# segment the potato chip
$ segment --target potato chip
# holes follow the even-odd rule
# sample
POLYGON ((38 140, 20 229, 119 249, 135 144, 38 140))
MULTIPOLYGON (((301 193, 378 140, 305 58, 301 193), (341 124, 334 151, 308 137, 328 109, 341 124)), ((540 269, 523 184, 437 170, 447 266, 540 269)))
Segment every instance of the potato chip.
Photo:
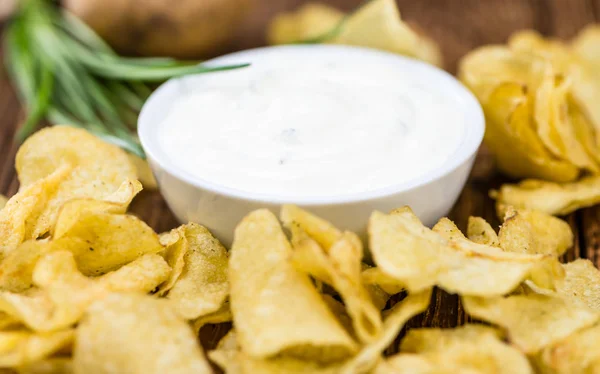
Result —
POLYGON ((38 220, 43 208, 56 192, 60 184, 64 182, 71 170, 70 166, 62 166, 46 177, 21 190, 9 200, 0 212, 0 259, 7 256, 19 246, 24 240, 35 239, 33 226, 38 220))
POLYGON ((564 215, 584 207, 588 207, 600 203, 600 177, 594 176, 589 176, 581 179, 575 182, 562 184, 532 179, 523 181, 516 185, 510 184, 505 184, 497 191, 492 191, 490 195, 497 200, 497 207, 499 211, 502 205, 513 206, 517 209, 522 208, 531 210, 535 210, 552 215, 564 215))
POLYGON ((168 264, 172 269, 168 280, 161 284, 156 294, 159 296, 163 296, 170 290, 182 274, 185 263, 184 258, 189 248, 189 244, 185 234, 185 225, 183 225, 159 236, 159 241, 165 248, 163 255, 168 264))
POLYGON ((492 246, 499 247, 499 240, 498 236, 495 231, 488 222, 484 219, 480 217, 475 217, 471 216, 468 220, 467 236, 469 240, 479 244, 487 245, 492 246))
POLYGON ((531 122, 533 108, 524 86, 510 82, 494 86, 487 102, 482 102, 487 124, 484 140, 496 157, 499 169, 506 174, 515 178, 534 177, 561 182, 573 181, 579 174, 578 168, 569 162, 557 159, 552 156, 538 137, 531 122), (510 150, 504 145, 511 144, 510 150))
POLYGON ((431 290, 427 290, 416 294, 410 294, 403 300, 386 312, 381 331, 374 341, 362 347, 359 353, 348 361, 339 372, 341 374, 364 373, 369 372, 372 368, 376 366, 384 350, 392 343, 403 327, 411 318, 423 312, 428 308, 431 297, 431 290))
POLYGON ((373 303, 370 295, 362 284, 361 273, 362 268, 361 263, 363 256, 362 244, 354 233, 345 232, 339 240, 331 246, 328 254, 317 243, 299 228, 291 227, 293 250, 292 261, 296 269, 311 275, 317 279, 330 285, 336 289, 344 301, 353 322, 353 330, 362 342, 371 342, 378 334, 381 327, 381 319, 379 311, 373 303))
POLYGON ((391 0, 374 0, 365 3, 353 12, 346 15, 338 10, 323 4, 315 3, 307 3, 294 12, 277 15, 269 25, 266 39, 272 44, 282 44, 304 42, 319 42, 359 46, 373 48, 414 57, 438 66, 443 66, 442 56, 438 45, 420 30, 414 28, 403 22, 395 2, 391 0))
POLYGON ((45 254, 51 251, 55 248, 54 243, 47 240, 30 240, 21 244, 4 259, 0 268, 0 289, 4 291, 21 292, 31 287, 33 283, 32 276, 35 265, 40 258, 45 254))
POLYGON ((498 331, 490 327, 479 325, 466 325, 453 329, 439 329, 427 328, 410 330, 402 341, 400 351, 404 352, 421 354, 437 367, 435 372, 456 373, 462 372, 485 373, 504 373, 508 374, 519 373, 533 373, 532 369, 526 357, 518 350, 500 341, 498 331))
POLYGON ((309 40, 320 37, 330 32, 344 17, 344 13, 334 8, 324 4, 308 2, 304 4, 295 11, 278 14, 269 24, 267 32, 267 41, 271 44, 286 44, 309 40))
POLYGON ((135 196, 142 190, 142 186, 138 180, 126 180, 121 185, 114 193, 102 200, 97 200, 89 198, 85 198, 69 200, 61 207, 55 224, 52 228, 51 233, 53 237, 59 238, 65 234, 80 218, 84 213, 96 212, 97 213, 125 213, 129 205, 135 196))
POLYGON ((296 225, 311 237, 326 251, 341 238, 342 232, 329 222, 294 205, 284 205, 281 210, 280 218, 286 228, 290 228, 296 225))
POLYGON ((111 292, 129 292, 134 291, 146 293, 152 290, 166 279, 170 269, 162 257, 154 254, 147 254, 113 272, 97 278, 87 278, 78 271, 72 254, 68 251, 58 251, 47 254, 38 261, 33 272, 33 283, 41 288, 30 294, 22 294, 7 292, 0 292, 0 309, 22 322, 30 328, 36 331, 53 331, 70 326, 78 321, 91 303, 104 297, 111 292))
POLYGON ((600 369, 600 350, 598 350, 598 343, 600 340, 600 324, 593 327, 581 330, 571 335, 544 348, 540 354, 536 357, 535 362, 541 373, 569 374, 576 373, 597 373, 600 369))
POLYGON ((382 283, 375 282, 384 288, 395 279, 397 284, 405 287, 412 292, 436 285, 451 293, 466 295, 485 296, 504 295, 516 288, 524 279, 531 278, 543 287, 552 287, 557 265, 548 262, 544 256, 507 253, 496 247, 482 245, 472 242, 465 238, 451 221, 442 219, 434 228, 435 232, 422 225, 411 211, 407 210, 403 212, 387 215, 377 212, 373 213, 369 222, 370 246, 375 262, 383 274, 372 272, 371 277, 381 279, 382 283))
POLYGON ((9 199, 5 196, 1 194, 0 195, 0 210, 5 206, 8 200, 9 199))
POLYGON ((473 317, 502 327, 506 329, 509 339, 514 345, 527 354, 532 354, 549 345, 562 339, 579 330, 592 325, 598 321, 600 314, 582 305, 571 304, 560 298, 546 295, 515 295, 507 297, 489 298, 462 297, 463 305, 467 313, 473 317))
POLYGON ((188 248, 184 256, 184 266, 180 275, 167 295, 167 297, 182 316, 187 319, 191 320, 217 311, 221 308, 229 293, 229 285, 227 277, 228 255, 227 251, 219 241, 204 227, 193 223, 188 223, 183 230, 188 244, 188 248))
POLYGON ((9 367, 13 368, 31 363, 49 356, 62 349, 71 346, 74 336, 74 330, 66 330, 44 333, 35 333, 27 331, 4 331, 0 332, 0 367, 4 368, 9 367))
POLYGON ((141 183, 145 189, 150 190, 156 190, 158 186, 157 182, 147 161, 131 153, 126 153, 130 161, 134 166, 136 170, 136 174, 137 178, 141 183))
POLYGON ((251 213, 243 219, 236 229, 229 264, 229 273, 231 308, 240 344, 244 352, 255 358, 263 358, 282 353, 298 357, 307 357, 324 361, 333 361, 346 358, 356 350, 356 345, 338 322, 310 281, 308 276, 297 271, 288 260, 292 253, 292 248, 274 215, 269 210, 259 210, 251 213))
POLYGON ((54 126, 40 130, 27 139, 19 149, 16 156, 16 170, 23 190, 35 182, 45 178, 64 165, 70 165, 73 169, 68 176, 59 186, 55 194, 45 207, 34 229, 35 237, 42 235, 48 231, 54 223, 60 207, 68 200, 76 198, 91 198, 102 200, 116 191, 124 181, 136 179, 136 170, 129 160, 125 151, 113 145, 104 142, 85 130, 64 126, 54 126))
POLYGON ((170 302, 145 295, 135 294, 112 294, 104 299, 96 302, 91 306, 77 329, 73 358, 74 371, 78 373, 168 373, 211 373, 212 371, 190 327, 177 313, 170 302))
POLYGON ((71 358, 63 357, 53 357, 46 359, 40 360, 24 366, 19 367, 16 371, 20 374, 68 374, 73 373, 72 362, 71 358))
POLYGON ((563 265, 566 275, 564 279, 557 284, 556 294, 568 301, 574 303, 582 303, 596 312, 600 313, 600 272, 591 261, 584 259, 578 259, 574 261, 563 265))
POLYGON ((115 269, 129 262, 146 253, 157 253, 164 250, 155 232, 146 224, 135 216, 109 213, 86 212, 81 214, 76 222, 61 236, 56 238, 55 242, 79 241, 80 245, 73 245, 68 248, 74 254, 79 270, 85 275, 99 275, 115 269))
POLYGON ((511 207, 507 207, 505 215, 504 222, 499 231, 500 246, 507 251, 514 252, 560 256, 569 248, 573 245, 573 234, 569 225, 565 221, 539 211, 533 211, 525 209, 521 209, 517 210, 511 207))

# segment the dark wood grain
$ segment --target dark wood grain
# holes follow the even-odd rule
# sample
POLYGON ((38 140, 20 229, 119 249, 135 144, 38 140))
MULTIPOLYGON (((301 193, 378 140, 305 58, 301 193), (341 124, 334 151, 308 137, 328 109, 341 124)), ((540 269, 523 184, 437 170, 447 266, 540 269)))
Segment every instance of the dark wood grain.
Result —
MULTIPOLYGON (((472 49, 483 44, 502 43, 516 30, 531 28, 538 30, 545 35, 569 38, 584 26, 600 19, 600 0, 400 0, 399 3, 403 18, 418 25, 441 45, 448 71, 455 72, 459 58, 472 49)), ((492 156, 483 148, 468 183, 450 215, 461 229, 465 229, 469 215, 480 216, 491 222, 496 228, 499 224, 492 201, 488 196, 489 189, 497 186, 504 180, 495 171, 492 156)), ((10 196, 18 189, 18 183, 13 167, 16 147, 11 140, 22 116, 15 93, 9 84, 5 73, 0 67, 0 192, 10 196)), ((566 253, 563 260, 569 261, 579 257, 586 257, 600 265, 600 207, 586 209, 566 217, 576 236, 575 246, 566 253)), ((236 40, 232 48, 239 49, 254 47, 264 44, 264 29, 267 22, 280 11, 292 9, 301 4, 303 0, 254 0, 257 5, 241 26, 236 40)), ((410 321, 409 326, 439 326, 448 327, 464 324, 466 317, 456 296, 437 290, 433 295, 431 309, 410 321)), ((133 202, 132 211, 148 222, 156 230, 160 232, 173 228, 177 223, 158 192, 144 192, 133 202)), ((205 345, 211 346, 228 329, 227 325, 203 327, 200 337, 205 345)), ((362 0, 329 0, 328 2, 344 10, 349 10, 360 4, 362 0)))

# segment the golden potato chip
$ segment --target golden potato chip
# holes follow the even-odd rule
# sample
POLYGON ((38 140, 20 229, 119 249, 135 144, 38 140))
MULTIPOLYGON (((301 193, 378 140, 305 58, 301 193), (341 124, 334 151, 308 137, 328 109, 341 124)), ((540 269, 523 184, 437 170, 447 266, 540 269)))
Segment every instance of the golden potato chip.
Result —
POLYGON ((491 196, 497 200, 497 207, 500 211, 501 206, 513 206, 517 209, 523 208, 531 210, 535 210, 552 215, 564 215, 572 212, 580 208, 592 206, 600 202, 600 177, 594 176, 589 176, 581 179, 575 182, 562 184, 532 179, 523 181, 516 185, 510 184, 505 184, 497 191, 492 191, 491 196))
POLYGON ((183 229, 188 248, 184 256, 184 266, 180 275, 166 296, 174 305, 180 315, 189 320, 195 319, 217 311, 221 308, 229 293, 229 285, 227 277, 228 255, 227 251, 219 241, 204 227, 190 222, 183 229))
POLYGON ((8 200, 9 199, 5 196, 1 194, 0 195, 0 210, 5 206, 8 200))
POLYGON ((38 220, 43 208, 56 192, 60 184, 64 182, 71 170, 70 166, 61 166, 51 174, 25 188, 23 188, 7 202, 5 206, 0 212, 0 259, 6 256, 16 249, 20 243, 26 240, 35 239, 33 226, 38 220))
POLYGON ((386 312, 381 331, 374 341, 363 346, 357 355, 348 361, 339 372, 340 374, 363 373, 368 372, 375 367, 383 352, 395 339, 405 324, 413 317, 423 312, 428 308, 431 297, 431 290, 427 290, 416 294, 410 294, 403 300, 386 312))
POLYGON ((464 372, 483 373, 504 373, 508 374, 519 373, 533 373, 532 369, 526 357, 518 350, 506 344, 500 340, 498 331, 490 327, 479 325, 467 325, 453 329, 439 329, 429 328, 409 330, 407 334, 402 341, 400 351, 405 352, 423 354, 436 368, 435 372, 456 373, 464 372))
MULTIPOLYGON (((422 225, 409 209, 403 212, 387 215, 377 212, 373 213, 369 222, 370 248, 376 264, 383 274, 372 271, 369 277, 385 289, 395 279, 397 285, 401 285, 413 292, 436 285, 451 293, 456 293, 464 295, 490 296, 507 294, 528 278, 532 278, 542 287, 552 286, 557 266, 550 262, 542 255, 529 255, 503 252, 500 248, 474 243, 465 238, 451 221, 443 218, 434 228, 435 232, 422 225)), ((369 281, 364 273, 365 281, 369 281)))
POLYGON ((388 294, 393 295, 397 294, 403 291, 404 287, 400 285, 398 280, 382 271, 380 268, 375 267, 364 270, 362 274, 363 282, 368 285, 376 285, 388 294))
POLYGON ((370 342, 377 336, 381 328, 381 319, 379 310, 373 303, 370 295, 362 283, 361 274, 362 267, 361 262, 363 255, 362 243, 354 233, 345 232, 339 240, 333 244, 327 253, 311 238, 299 228, 291 227, 293 249, 292 262, 297 269, 311 275, 317 279, 332 286, 340 295, 344 301, 353 324, 353 330, 358 338, 363 342, 370 342))
POLYGON ((344 13, 334 8, 324 4, 308 2, 304 4, 295 11, 278 14, 269 24, 267 32, 267 41, 271 44, 288 44, 318 38, 328 33, 335 28, 344 17, 344 13))
POLYGON ((134 166, 136 170, 136 174, 137 178, 141 183, 145 189, 150 190, 156 190, 158 186, 151 169, 147 161, 131 153, 126 153, 130 161, 134 166))
POLYGON ((20 374, 68 374, 73 373, 72 359, 68 357, 54 357, 46 359, 40 360, 24 366, 19 367, 16 371, 20 374))
POLYGON ((379 286, 375 284, 369 284, 364 281, 364 272, 372 267, 362 262, 361 266, 362 270, 361 276, 361 281, 369 294, 373 303, 378 310, 383 310, 387 304, 388 300, 389 300, 391 295, 400 292, 389 293, 379 286))
POLYGON ((356 345, 340 324, 324 302, 307 275, 297 271, 288 260, 293 251, 275 216, 270 211, 262 209, 252 212, 242 220, 236 229, 229 262, 230 303, 240 345, 245 353, 254 358, 266 358, 280 353, 324 361, 333 361, 346 358, 356 350, 356 345))
POLYGON ((523 209, 517 210, 511 207, 507 207, 504 220, 499 232, 500 246, 507 251, 514 252, 560 256, 569 248, 573 245, 573 234, 568 223, 562 220, 542 212, 523 209))
POLYGON ((571 96, 567 97, 567 103, 568 111, 567 115, 573 128, 574 133, 578 140, 584 147, 589 155, 594 159, 596 163, 600 163, 600 144, 598 143, 596 138, 597 134, 593 124, 586 114, 587 112, 576 103, 576 99, 571 96))
POLYGON ((339 33, 333 39, 335 43, 367 47, 384 50, 400 54, 413 55, 418 45, 418 36, 412 31, 408 25, 401 21, 400 13, 394 0, 375 0, 366 3, 360 8, 346 19, 339 33))
POLYGON ((102 200, 116 191, 124 181, 136 179, 135 166, 131 164, 125 151, 113 145, 106 143, 85 130, 64 126, 54 126, 40 130, 27 139, 19 149, 16 156, 16 170, 23 190, 35 182, 45 178, 63 165, 70 165, 73 169, 59 186, 53 197, 45 207, 34 229, 35 238, 49 231, 55 221, 58 211, 67 200, 78 198, 91 198, 102 200))
POLYGON ((129 262, 146 253, 157 253, 163 250, 163 246, 159 242, 158 235, 146 224, 135 216, 109 213, 86 212, 81 214, 78 219, 61 237, 57 237, 56 242, 79 241, 80 245, 72 245, 67 249, 73 252, 80 271, 85 275, 99 275, 115 269, 129 262))
POLYGON ((506 174, 515 178, 534 177, 560 182, 566 182, 574 180, 579 174, 578 168, 569 162, 554 158, 547 150, 535 131, 532 122, 533 108, 524 86, 516 83, 505 83, 494 87, 487 102, 483 104, 487 124, 485 136, 486 143, 496 157, 499 169, 506 174), (506 148, 505 144, 511 144, 510 148, 506 148))
POLYGON ((156 373, 213 373, 192 330, 172 306, 169 301, 139 294, 112 294, 104 299, 96 302, 91 306, 77 329, 73 358, 74 371, 78 373, 141 373, 145 374, 156 373))
POLYGON ((471 216, 468 220, 467 236, 469 240, 479 244, 487 245, 492 246, 499 247, 499 240, 498 236, 495 231, 488 222, 484 219, 480 217, 475 217, 471 216))
POLYGON ((142 190, 142 186, 138 180, 126 180, 121 185, 114 193, 102 200, 97 200, 89 198, 85 198, 69 200, 60 208, 56 222, 52 228, 51 232, 52 236, 58 238, 64 235, 79 219, 82 214, 91 212, 102 213, 125 213, 129 205, 135 196, 142 190))
POLYGON ((78 271, 72 253, 68 251, 56 251, 45 255, 37 262, 33 274, 33 283, 40 288, 31 294, 22 294, 7 292, 0 292, 0 310, 21 321, 30 328, 36 331, 53 331, 70 326, 78 321, 91 303, 104 297, 111 292, 130 292, 134 291, 146 293, 152 290, 166 279, 170 269, 162 257, 154 254, 147 254, 113 272, 97 278, 87 278, 78 271))
POLYGON ((49 356, 62 349, 71 346, 74 336, 74 331, 70 329, 45 333, 35 333, 27 331, 4 331, 0 332, 0 367, 4 368, 9 367, 14 368, 20 366, 29 364, 49 356))
POLYGON ((582 29, 574 39, 571 44, 572 49, 582 58, 593 63, 600 64, 600 51, 598 48, 600 45, 600 26, 592 24, 582 29))
POLYGON ((159 296, 163 296, 170 290, 182 274, 185 263, 184 258, 189 248, 189 244, 185 234, 185 225, 176 228, 167 233, 164 233, 159 236, 159 242, 166 248, 162 254, 172 270, 168 279, 161 285, 156 293, 159 296))
POLYGON ((284 205, 281 210, 280 218, 286 228, 291 228, 296 225, 311 237, 326 251, 341 238, 342 232, 329 222, 294 205, 284 205))
POLYGON ((545 373, 565 374, 580 373, 597 373, 600 369, 600 351, 597 344, 600 340, 600 325, 596 325, 590 328, 583 329, 570 335, 564 339, 545 347, 535 360, 540 372, 545 373))
POLYGON ((515 295, 507 297, 489 298, 462 297, 463 305, 467 313, 476 318, 497 325, 506 329, 509 339, 514 345, 527 354, 532 354, 549 345, 566 337, 579 330, 592 325, 598 321, 600 314, 582 305, 572 304, 560 298, 546 295, 515 295))

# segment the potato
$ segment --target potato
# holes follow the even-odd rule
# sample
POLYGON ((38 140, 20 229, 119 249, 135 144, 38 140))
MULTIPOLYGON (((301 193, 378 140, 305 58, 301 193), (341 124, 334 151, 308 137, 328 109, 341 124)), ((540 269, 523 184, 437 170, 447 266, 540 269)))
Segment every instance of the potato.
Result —
POLYGON ((250 0, 181 0, 174 3, 168 0, 148 0, 144 1, 128 0, 63 0, 64 7, 81 18, 118 51, 138 55, 169 56, 181 58, 193 58, 202 57, 217 53, 230 42, 236 31, 236 27, 249 7, 250 0))

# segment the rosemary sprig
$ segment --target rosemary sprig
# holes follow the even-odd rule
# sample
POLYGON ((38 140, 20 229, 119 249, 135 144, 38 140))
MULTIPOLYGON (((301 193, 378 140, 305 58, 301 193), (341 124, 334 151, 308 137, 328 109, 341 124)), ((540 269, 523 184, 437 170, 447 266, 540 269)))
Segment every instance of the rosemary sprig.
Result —
POLYGON ((146 83, 163 81, 170 78, 191 74, 207 73, 244 67, 249 64, 218 66, 206 66, 195 63, 178 61, 170 58, 130 58, 118 56, 96 33, 75 16, 59 9, 48 0, 23 0, 17 13, 5 30, 6 66, 27 113, 26 118, 16 135, 16 140, 21 142, 37 129, 41 120, 46 119, 53 124, 64 124, 84 128, 104 139, 142 157, 143 151, 134 132, 138 114, 151 89, 146 83))

